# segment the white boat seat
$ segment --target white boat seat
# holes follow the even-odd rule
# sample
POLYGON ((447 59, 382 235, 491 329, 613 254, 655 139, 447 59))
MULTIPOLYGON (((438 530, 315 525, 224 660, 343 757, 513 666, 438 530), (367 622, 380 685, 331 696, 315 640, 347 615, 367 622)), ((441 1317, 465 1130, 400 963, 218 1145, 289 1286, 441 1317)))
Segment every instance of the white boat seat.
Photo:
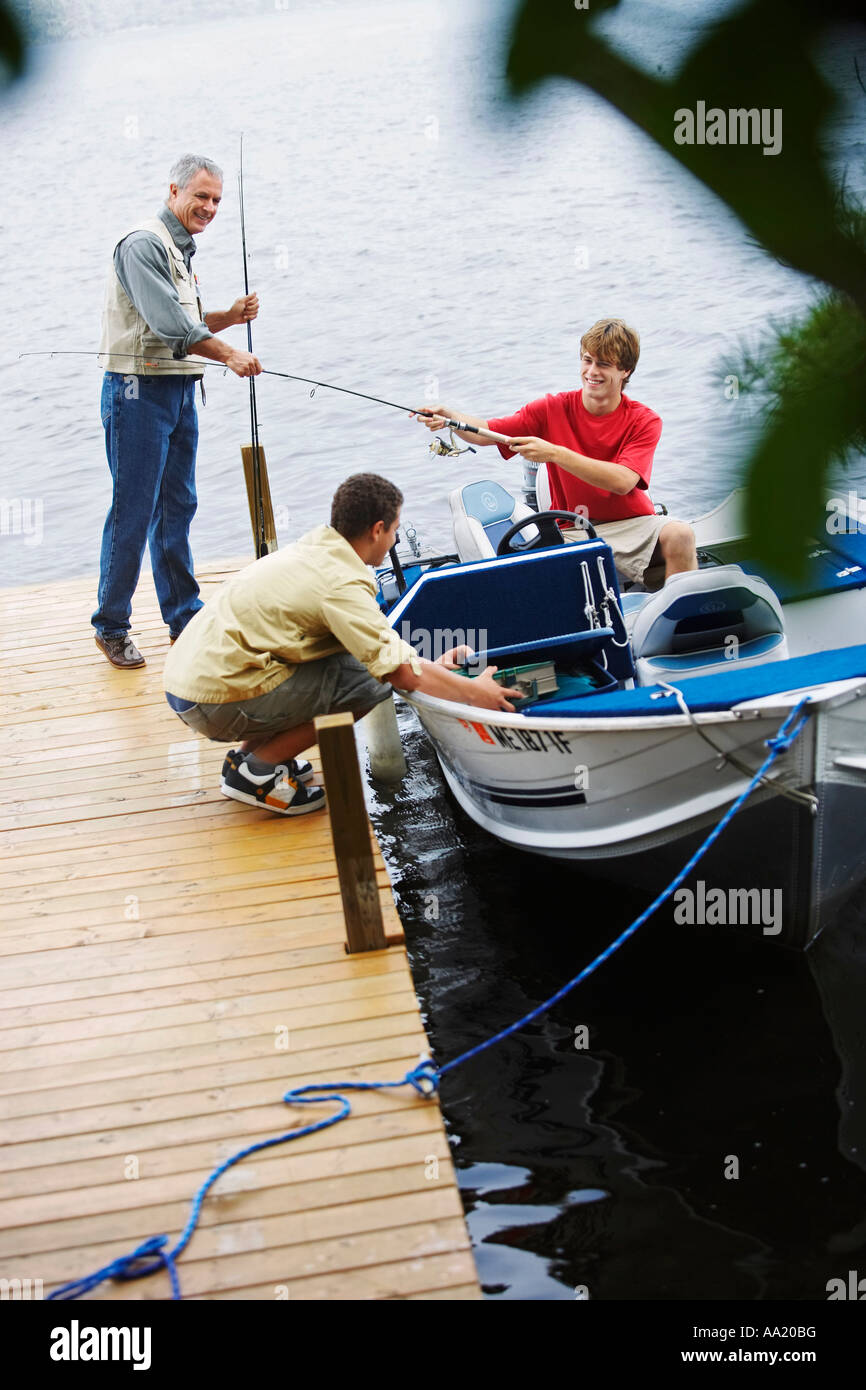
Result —
POLYGON ((746 572, 738 565, 732 564, 672 575, 658 593, 643 596, 630 626, 637 685, 647 685, 694 675, 706 675, 788 658, 783 612, 778 597, 764 579, 746 572))
MULTIPOLYGON (((449 495, 456 549, 462 562, 469 562, 495 557, 500 540, 516 521, 535 514, 526 504, 518 500, 499 483, 492 480, 481 480, 457 488, 449 495)), ((520 536, 520 543, 532 541, 538 533, 534 527, 528 527, 520 536)))

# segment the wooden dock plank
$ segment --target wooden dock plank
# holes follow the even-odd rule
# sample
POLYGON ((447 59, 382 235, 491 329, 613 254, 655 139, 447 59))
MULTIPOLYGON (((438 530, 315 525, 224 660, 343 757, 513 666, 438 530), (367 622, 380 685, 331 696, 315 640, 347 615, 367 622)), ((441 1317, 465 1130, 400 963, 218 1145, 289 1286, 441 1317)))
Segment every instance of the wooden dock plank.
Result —
MULTIPOLYGON (((220 1255, 298 1245, 309 1246, 317 1242, 367 1231, 380 1231, 431 1221, 437 1222, 462 1217, 462 1206, 455 1188, 433 1186, 431 1191, 415 1190, 356 1200, 350 1190, 348 1202, 330 1202, 322 1207, 309 1208, 305 1205, 292 1212, 276 1211, 227 1220, 225 1213, 220 1224, 200 1228, 189 1254, 190 1262, 211 1259, 220 1255)), ((43 1253, 44 1282, 56 1283, 75 1278, 80 1267, 80 1247, 43 1253)), ((124 1254, 128 1248, 126 1237, 119 1239, 116 1232, 111 1239, 93 1244, 90 1248, 98 1264, 104 1264, 124 1254)))
MULTIPOLYGON (((102 1081, 103 1085, 132 1077, 151 1076, 162 1071, 176 1072, 177 1054, 173 1048, 147 1054, 143 1050, 128 1057, 118 1057, 109 1052, 90 1059, 85 1073, 78 1063, 57 1063, 2 1072, 2 1095, 49 1088, 62 1083, 73 1086, 83 1074, 89 1079, 102 1081)), ((394 1036, 410 1029, 415 1021, 414 1017, 393 1014, 376 1018, 355 1020, 341 1024, 331 1024, 326 1031, 318 1029, 294 1030, 291 1035, 292 1051, 297 1054, 308 1052, 327 1052, 337 1066, 346 1053, 339 1050, 349 1045, 354 1060, 362 1043, 394 1036)), ((194 1045, 188 1043, 184 1055, 188 1067, 204 1067, 211 1057, 216 1076, 221 1063, 261 1055, 262 1041, 253 1035, 243 1035, 194 1045)), ((286 1054, 283 1064, 283 1073, 291 1076, 293 1059, 286 1054)))
MULTIPOLYGON (((273 1297, 278 1289, 288 1288, 290 1298, 306 1298, 307 1282, 327 1274, 327 1291, 318 1295, 333 1300, 359 1297, 356 1284, 345 1276, 397 1260, 421 1263, 431 1257, 446 1254, 465 1254, 465 1226, 461 1217, 311 1243, 257 1251, 251 1254, 227 1255, 201 1262, 190 1259, 184 1286, 187 1296, 228 1292, 268 1277, 273 1297)), ((123 1301, 164 1299, 169 1296, 168 1275, 157 1274, 137 1285, 117 1284, 115 1298, 123 1301)), ((375 1297, 402 1297, 401 1289, 390 1286, 390 1291, 367 1295, 375 1297)), ((456 1277, 466 1277, 466 1263, 453 1265, 456 1277)))
POLYGON ((218 1299, 273 1299, 277 1297, 329 1301, 337 1299, 350 1300, 452 1298, 480 1298, 477 1283, 453 1284, 462 1272, 472 1280, 476 1277, 471 1258, 462 1252, 453 1252, 448 1255, 421 1260, 385 1264, 343 1273, 337 1277, 327 1276, 307 1278, 300 1287, 292 1281, 282 1281, 280 1285, 253 1285, 212 1296, 218 1299))
MULTIPOLYGON (((225 1190, 202 1208, 201 1227, 211 1227, 229 1219, 237 1221, 304 1209, 310 1211, 348 1201, 359 1202, 378 1197, 423 1191, 417 1158, 421 1146, 427 1149, 424 1159, 428 1169, 430 1157, 445 1158, 444 1142, 430 1136, 410 1136, 381 1145, 371 1144, 353 1146, 350 1155, 353 1163, 338 1174, 287 1183, 277 1161, 257 1167, 255 1187, 240 1187, 229 1178, 242 1170, 228 1170, 225 1190), (396 1158, 396 1166, 384 1166, 383 1159, 396 1158)), ((93 1215, 33 1224, 0 1231, 0 1257, 75 1249, 116 1239, 121 1228, 126 1239, 141 1240, 154 1233, 182 1229, 188 1210, 188 1201, 154 1201, 159 1186, 153 1182, 150 1193, 139 1191, 139 1204, 121 1214, 107 1209, 93 1215)))
MULTIPOLYGON (((95 581, 85 578, 0 592, 0 649, 6 670, 7 756, 0 771, 0 826, 6 851, 0 870, 0 1056, 0 1277, 42 1277, 46 1287, 82 1275, 154 1234, 178 1235, 196 1189, 213 1167, 239 1148, 309 1121, 310 1111, 281 1102, 288 1087, 316 1081, 395 1079, 429 1050, 403 946, 347 957, 341 898, 327 812, 290 822, 236 805, 218 792, 224 747, 191 736, 164 701, 160 669, 169 643, 149 580, 142 583, 132 623, 148 663, 140 672, 114 672, 95 648, 89 624, 95 581)), ((199 1299, 479 1298, 480 1293, 439 1107, 408 1089, 353 1094, 351 1119, 291 1144, 259 1152, 225 1174, 204 1204, 200 1226, 179 1265, 184 1296, 199 1299)), ((102 1286, 87 1297, 150 1301, 171 1295, 160 1273, 146 1280, 102 1286)), ((370 830, 376 877, 388 940, 402 937, 383 859, 370 830)), ((206 594, 237 566, 222 565, 200 577, 206 594)))
MULTIPOLYGON (((225 1057, 215 1068, 202 1058, 197 1066, 186 1066, 180 1076, 174 1069, 115 1077, 110 1082, 78 1079, 78 1068, 73 1068, 63 1085, 56 1075, 49 1074, 44 1086, 5 1092, 3 1109, 10 1122, 19 1116, 38 1115, 61 1109, 74 1120, 74 1110, 102 1104, 122 1103, 135 1105, 134 1113, 138 1117, 146 1113, 145 1104, 166 1096, 180 1096, 186 1112, 193 1113, 196 1105, 206 1104, 232 1086, 263 1079, 279 1084, 284 1079, 297 1081, 290 1068, 313 1075, 318 1067, 339 1065, 342 1056, 334 1058, 340 1047, 323 1048, 305 1053, 302 1065, 276 1053, 272 1056, 249 1049, 231 1057, 225 1057)), ((363 1066, 390 1064, 411 1054, 413 1032, 397 1033, 355 1042, 352 1047, 353 1075, 363 1066)), ((406 1028, 410 1031, 415 1020, 407 1019, 406 1028)))
MULTIPOLYGON (((166 987, 156 986, 136 992, 117 989, 112 993, 101 992, 95 996, 67 998, 57 993, 46 999, 47 986, 32 1003, 23 1003, 17 995, 15 1007, 0 1009, 0 1047, 6 1046, 6 1031, 19 1027, 37 1027, 43 1023, 77 1022, 90 1026, 89 1021, 147 1008, 150 1018, 162 1019, 166 1016, 158 1011, 181 1005, 211 1005, 220 998, 220 991, 213 983, 200 978, 184 984, 174 980, 166 987)), ((348 979, 361 986, 368 975, 381 976, 402 969, 397 956, 372 953, 366 970, 358 970, 359 961, 341 960, 318 966, 299 966, 294 970, 282 969, 282 956, 275 956, 265 982, 260 974, 232 975, 232 997, 242 1009, 248 996, 261 992, 266 982, 270 991, 282 990, 306 991, 325 982, 339 984, 348 979)), ((119 987, 127 982, 119 980, 115 982, 119 987)))
MULTIPOLYGON (((26 1198, 54 1198, 53 1203, 40 1202, 34 1213, 35 1219, 50 1219, 43 1213, 52 1208, 56 1217, 104 1209, 93 1195, 93 1189, 120 1183, 128 1194, 129 1206, 138 1204, 141 1179, 123 1181, 129 1159, 140 1156, 130 1152, 118 1157, 81 1159, 43 1167, 13 1170, 4 1176, 3 1189, 16 1204, 6 1210, 9 1220, 23 1220, 17 1210, 27 1211, 26 1198)), ((270 1114, 270 1122, 253 1136, 226 1125, 224 1139, 178 1143, 172 1147, 149 1150, 144 1171, 150 1177, 165 1181, 182 1173, 185 1183, 181 1185, 190 1198, 210 1171, 242 1146, 244 1141, 281 1134, 288 1126, 284 1115, 270 1114)), ((427 1137, 437 1132, 441 1121, 434 1107, 408 1101, 398 1110, 396 1101, 386 1112, 353 1115, 349 1134, 344 1128, 342 1139, 344 1146, 421 1134, 427 1137)), ((339 1141, 328 1129, 303 1137, 310 1154, 322 1152, 339 1141)), ((247 1161, 255 1172, 258 1161, 253 1157, 247 1161)))
MULTIPOLYGON (((170 1202, 188 1203, 208 1171, 237 1147, 233 1141, 197 1145, 194 1153, 177 1147, 172 1160, 157 1154, 140 1168, 138 1178, 126 1178, 127 1166, 113 1161, 94 1173, 90 1182, 83 1166, 58 1165, 38 1170, 33 1176, 17 1171, 3 1188, 10 1193, 0 1201, 0 1218, 14 1248, 14 1231, 25 1226, 51 1224, 170 1202)), ((263 1185, 285 1186, 297 1182, 305 1185, 326 1176, 337 1178, 371 1166, 381 1170, 418 1161, 423 1168, 431 1156, 439 1156, 440 1180, 447 1180, 447 1145, 434 1113, 417 1108, 357 1120, 358 1132, 351 1144, 338 1147, 339 1133, 331 1129, 313 1137, 320 1141, 301 1152, 301 1143, 258 1153, 229 1171, 214 1190, 216 1207, 236 1191, 257 1189, 263 1185), (445 1150, 436 1148, 440 1138, 445 1150)), ((285 1118, 277 1106, 274 1121, 285 1118)), ((271 1133, 279 1134, 283 1131, 277 1122, 271 1133)), ((52 1248, 62 1247, 58 1238, 52 1248)))

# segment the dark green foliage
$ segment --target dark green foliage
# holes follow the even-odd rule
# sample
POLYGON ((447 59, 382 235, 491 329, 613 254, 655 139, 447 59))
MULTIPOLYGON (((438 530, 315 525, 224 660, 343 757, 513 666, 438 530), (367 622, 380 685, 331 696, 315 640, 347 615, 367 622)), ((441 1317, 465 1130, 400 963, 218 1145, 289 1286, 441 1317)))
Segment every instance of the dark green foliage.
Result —
POLYGON ((6 84, 10 76, 17 77, 23 73, 25 61, 25 44, 21 26, 17 17, 4 1, 0 0, 0 87, 6 84))
POLYGON ((853 450, 866 444, 866 395, 863 388, 863 373, 866 368, 866 322, 851 302, 835 295, 816 306, 801 322, 780 331, 770 349, 756 359, 746 359, 745 371, 752 373, 754 385, 761 387, 768 406, 765 430, 749 461, 748 523, 750 532, 757 538, 759 554, 772 568, 791 572, 801 552, 794 544, 796 538, 815 532, 816 517, 826 518, 826 489, 824 481, 829 464, 844 462, 853 450))

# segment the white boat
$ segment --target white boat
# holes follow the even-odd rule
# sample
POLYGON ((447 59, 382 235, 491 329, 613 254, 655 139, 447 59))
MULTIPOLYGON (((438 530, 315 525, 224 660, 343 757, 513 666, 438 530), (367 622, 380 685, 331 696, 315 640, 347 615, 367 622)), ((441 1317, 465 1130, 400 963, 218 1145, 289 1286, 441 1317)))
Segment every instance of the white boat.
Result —
POLYGON ((470 818, 505 844, 536 855, 579 861, 583 867, 657 891, 669 880, 746 787, 767 755, 767 742, 804 695, 810 712, 804 727, 692 875, 696 911, 706 908, 711 887, 716 921, 726 921, 722 900, 754 915, 762 892, 782 907, 759 929, 795 945, 807 945, 866 873, 866 560, 866 526, 860 516, 839 517, 833 534, 810 545, 804 581, 772 587, 750 567, 738 492, 694 523, 700 570, 673 577, 657 593, 621 593, 610 548, 597 538, 565 545, 550 520, 535 527, 532 513, 495 482, 484 480, 456 490, 451 500, 459 562, 423 571, 388 612, 393 626, 425 655, 434 656, 463 640, 480 652, 480 663, 512 668, 552 663, 557 689, 526 698, 514 713, 490 712, 417 694, 406 696, 432 740, 449 789, 470 818), (505 534, 529 543, 523 553, 496 555, 505 534))

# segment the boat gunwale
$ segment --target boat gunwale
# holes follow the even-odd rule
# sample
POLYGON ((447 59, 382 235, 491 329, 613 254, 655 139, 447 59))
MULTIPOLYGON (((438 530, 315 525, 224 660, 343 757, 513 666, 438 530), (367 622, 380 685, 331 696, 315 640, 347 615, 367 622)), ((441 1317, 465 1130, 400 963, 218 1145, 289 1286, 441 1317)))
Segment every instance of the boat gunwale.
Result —
POLYGON ((695 724, 710 725, 737 723, 747 719, 757 720, 788 710, 806 695, 812 710, 846 703, 866 693, 866 676, 845 678, 808 687, 802 686, 767 696, 756 696, 725 709, 695 712, 688 716, 679 712, 657 715, 565 716, 546 718, 534 716, 530 719, 523 713, 484 709, 414 692, 400 692, 401 698, 416 708, 448 716, 458 721, 505 727, 578 733, 653 730, 687 728, 695 724))

